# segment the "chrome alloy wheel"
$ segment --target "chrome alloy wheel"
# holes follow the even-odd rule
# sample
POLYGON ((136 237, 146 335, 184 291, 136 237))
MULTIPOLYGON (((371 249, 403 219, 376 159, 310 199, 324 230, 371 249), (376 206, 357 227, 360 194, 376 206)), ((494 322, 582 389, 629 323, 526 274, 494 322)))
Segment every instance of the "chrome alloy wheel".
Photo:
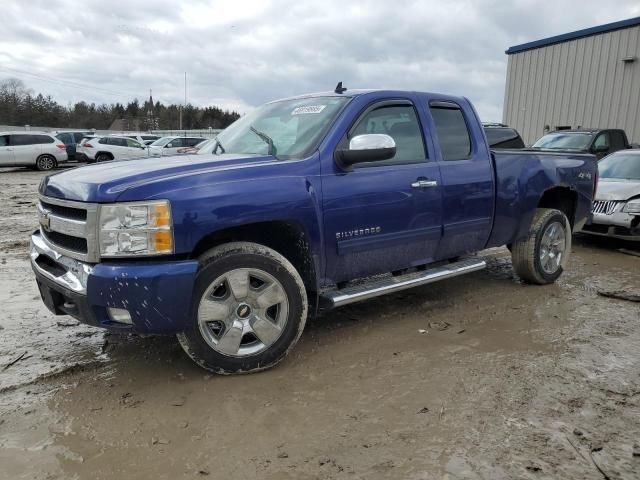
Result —
POLYGON ((198 325, 203 338, 212 349, 221 354, 234 357, 242 357, 256 354, 265 350, 278 340, 286 324, 289 311, 289 304, 285 290, 277 279, 265 271, 254 268, 238 268, 225 273, 216 279, 205 291, 199 305, 197 315, 198 325))
POLYGON ((549 224, 545 230, 540 241, 540 248, 539 252, 540 264, 544 272, 548 274, 552 274, 556 273, 562 264, 566 248, 565 228, 560 222, 556 221, 549 224))

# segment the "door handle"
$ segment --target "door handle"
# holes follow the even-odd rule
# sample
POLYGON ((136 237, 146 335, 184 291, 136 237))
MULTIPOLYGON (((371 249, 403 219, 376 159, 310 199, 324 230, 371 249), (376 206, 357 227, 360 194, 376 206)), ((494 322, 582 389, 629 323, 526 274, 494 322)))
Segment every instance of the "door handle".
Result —
POLYGON ((411 187, 414 188, 427 188, 434 187, 438 186, 438 182, 435 180, 418 180, 412 183, 411 182, 411 187))

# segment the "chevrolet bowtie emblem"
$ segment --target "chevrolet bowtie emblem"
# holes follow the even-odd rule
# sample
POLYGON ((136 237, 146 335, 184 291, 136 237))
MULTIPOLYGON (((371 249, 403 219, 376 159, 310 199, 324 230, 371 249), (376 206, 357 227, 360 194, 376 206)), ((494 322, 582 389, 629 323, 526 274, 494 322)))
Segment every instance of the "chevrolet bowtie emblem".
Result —
POLYGON ((45 231, 49 231, 50 227, 50 221, 49 212, 45 211, 41 211, 39 217, 39 222, 45 231))

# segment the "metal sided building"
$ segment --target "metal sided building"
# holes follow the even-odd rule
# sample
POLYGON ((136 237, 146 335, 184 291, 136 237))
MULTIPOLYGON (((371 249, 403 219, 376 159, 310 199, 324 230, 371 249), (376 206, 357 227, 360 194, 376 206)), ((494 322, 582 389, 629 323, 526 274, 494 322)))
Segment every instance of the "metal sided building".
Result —
POLYGON ((640 143, 640 17, 629 19, 560 35, 510 47, 506 52, 508 60, 503 117, 503 122, 518 130, 528 146, 544 134, 554 130, 583 127, 590 128, 623 128, 632 142, 640 143))

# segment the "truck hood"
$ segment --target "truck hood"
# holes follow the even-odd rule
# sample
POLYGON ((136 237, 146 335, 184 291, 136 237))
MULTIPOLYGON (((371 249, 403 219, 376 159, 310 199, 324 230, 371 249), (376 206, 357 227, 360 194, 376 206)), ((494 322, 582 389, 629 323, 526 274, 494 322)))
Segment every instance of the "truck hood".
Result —
POLYGON ((595 199, 598 200, 608 201, 612 200, 621 201, 625 201, 635 196, 640 195, 640 181, 636 180, 608 179, 600 179, 598 183, 595 199))
POLYGON ((42 180, 39 189, 41 195, 63 199, 87 202, 106 202, 115 201, 120 194, 128 189, 152 182, 177 176, 206 174, 243 167, 256 167, 278 161, 274 157, 261 155, 233 154, 212 155, 182 155, 107 162, 69 170, 46 177, 42 180))

